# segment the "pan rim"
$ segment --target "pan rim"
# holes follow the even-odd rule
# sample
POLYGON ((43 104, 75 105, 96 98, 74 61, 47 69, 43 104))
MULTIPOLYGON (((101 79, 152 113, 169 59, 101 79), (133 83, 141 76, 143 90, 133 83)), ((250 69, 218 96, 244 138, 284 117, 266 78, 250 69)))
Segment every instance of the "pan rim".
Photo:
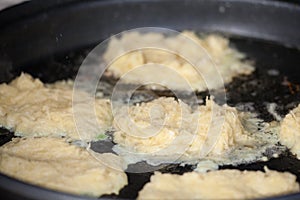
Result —
MULTIPOLYGON (((42 195, 46 200, 46 194, 53 193, 59 195, 63 195, 63 197, 57 196, 56 199, 66 199, 66 197, 74 199, 87 199, 87 197, 84 197, 68 194, 61 192, 54 191, 37 186, 29 184, 7 176, 1 173, 0 174, 0 182, 6 183, 8 185, 4 184, 5 188, 8 189, 7 186, 8 186, 15 181, 23 187, 24 187, 24 190, 32 191, 33 190, 32 194, 37 195, 35 196, 38 200, 42 195), (45 194, 35 194, 37 193, 41 193, 41 189, 45 194)), ((255 4, 267 5, 283 7, 299 11, 300 13, 300 6, 298 5, 296 6, 293 4, 276 0, 275 1, 265 0, 211 0, 217 2, 242 2, 246 3, 255 4)), ((62 6, 68 6, 76 4, 83 4, 98 3, 102 5, 120 3, 137 2, 137 0, 104 0, 100 1, 94 0, 89 0, 84 2, 77 0, 65 0, 63 5, 50 6, 50 11, 61 7, 62 6)), ((297 194, 293 194, 277 197, 271 197, 264 200, 272 199, 274 200, 289 199, 299 199, 300 193, 295 193, 297 194)), ((24 7, 27 3, 31 2, 28 2, 3 10, 3 15, 0 13, 0 19, 4 14, 13 13, 16 8, 20 9, 24 7)), ((159 1, 171 2, 173 0, 141 0, 141 2, 161 2, 159 1)), ((26 18, 30 18, 40 14, 44 10, 39 10, 33 14, 26 17, 26 18)), ((17 20, 11 22, 16 24, 17 20)), ((19 190, 19 194, 23 193, 19 190)), ((197 0, 200 1, 205 1, 203 0, 197 0)), ((187 1, 193 1, 189 0, 187 1)), ((175 0, 178 1, 180 0, 175 0)))

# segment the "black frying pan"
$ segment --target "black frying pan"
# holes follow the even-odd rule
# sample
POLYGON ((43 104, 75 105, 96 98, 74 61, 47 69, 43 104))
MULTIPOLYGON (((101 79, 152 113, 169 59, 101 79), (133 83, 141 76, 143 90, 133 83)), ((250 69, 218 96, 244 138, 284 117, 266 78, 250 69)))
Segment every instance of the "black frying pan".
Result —
MULTIPOLYGON (((274 102, 274 98, 282 106, 278 108, 278 112, 283 116, 300 101, 300 94, 281 84, 286 75, 293 85, 300 84, 299 78, 300 66, 300 6, 297 1, 284 2, 278 1, 212 0, 208 1, 200 0, 123 0, 82 1, 76 0, 52 0, 50 1, 34 1, 0 12, 0 82, 6 82, 17 76, 22 71, 26 71, 46 82, 51 82, 61 79, 74 77, 85 55, 96 45, 101 41, 111 35, 127 29, 149 26, 165 27, 177 30, 190 29, 201 32, 220 32, 230 37, 234 46, 248 55, 250 59, 256 62, 257 71, 252 76, 236 78, 227 88, 228 103, 233 106, 244 102, 254 102, 255 109, 264 120, 269 121, 274 120, 262 104, 262 101, 274 102), (269 68, 280 70, 280 76, 270 76, 267 72, 269 68), (249 96, 249 92, 254 90, 258 93, 257 97, 249 96), (256 81, 256 85, 250 84, 256 81)), ((0 175, 0 196, 5 199, 89 199, 85 197, 74 196, 37 187, 10 178, 4 175, 0 175)), ((251 164, 236 166, 223 166, 223 168, 234 168, 252 170, 261 170, 265 164, 271 169, 282 171, 289 171, 295 174, 300 182, 300 162, 287 152, 277 158, 265 163, 259 162, 251 164)), ((128 174, 130 184, 122 190, 119 196, 110 195, 103 198, 135 198, 138 192, 149 179, 152 173, 128 174)), ((176 165, 170 165, 161 169, 162 172, 181 173, 192 170, 192 165, 184 168, 176 165)), ((2 129, 3 134, 0 139, 2 144, 10 140, 14 134, 2 129)), ((270 199, 300 199, 300 193, 270 199)), ((98 144, 93 144, 96 150, 98 144)))

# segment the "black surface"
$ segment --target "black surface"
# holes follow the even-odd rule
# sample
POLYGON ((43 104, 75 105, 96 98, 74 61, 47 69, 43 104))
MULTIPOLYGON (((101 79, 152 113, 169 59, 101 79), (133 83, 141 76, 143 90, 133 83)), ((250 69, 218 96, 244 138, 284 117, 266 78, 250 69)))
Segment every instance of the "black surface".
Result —
MULTIPOLYGON (((83 59, 96 43, 110 35, 126 29, 144 26, 159 26, 173 28, 178 30, 187 29, 209 32, 216 31, 231 35, 234 46, 247 54, 251 60, 255 61, 258 70, 252 76, 236 78, 233 83, 226 86, 228 103, 233 106, 241 103, 254 102, 254 111, 259 113, 260 117, 267 121, 273 120, 272 116, 266 111, 266 106, 261 102, 275 102, 279 104, 278 111, 282 117, 299 102, 299 92, 296 85, 300 84, 299 74, 300 54, 298 50, 286 46, 300 47, 300 8, 296 1, 292 4, 270 1, 240 1, 236 0, 226 1, 219 0, 205 1, 198 0, 172 1, 165 0, 143 1, 128 0, 124 1, 113 0, 109 1, 85 1, 68 0, 64 1, 45 1, 42 5, 36 1, 26 3, 21 6, 6 10, 0 14, 0 82, 7 82, 17 75, 22 71, 26 71, 46 82, 52 82, 56 80, 74 77, 83 59), (271 76, 267 73, 267 69, 276 69, 280 71, 279 75, 271 76), (286 79, 290 81, 290 86, 281 84, 286 79), (224 14, 219 12, 220 6, 226 9, 224 14), (243 37, 253 38, 247 40, 243 37), (240 39, 237 35, 244 36, 240 39), (256 96, 250 95, 256 92, 256 96)), ((0 195, 2 199, 87 199, 84 197, 78 197, 43 189, 11 179, 0 174, 0 195)), ((287 153, 281 157, 270 161, 238 166, 226 166, 222 168, 237 168, 243 170, 261 170, 265 164, 271 169, 282 171, 289 171, 297 175, 297 180, 300 181, 300 162, 293 156, 287 153)), ((149 179, 152 173, 128 174, 129 185, 122 189, 119 196, 104 196, 104 198, 135 198, 138 192, 149 179)), ((181 174, 192 170, 193 166, 181 167, 177 165, 169 165, 161 169, 162 172, 169 172, 181 174)), ((11 139, 13 133, 5 132, 0 137, 1 141, 6 142, 11 139)), ((300 199, 300 194, 272 199, 300 199)), ((207 93, 198 94, 202 96, 207 93)))

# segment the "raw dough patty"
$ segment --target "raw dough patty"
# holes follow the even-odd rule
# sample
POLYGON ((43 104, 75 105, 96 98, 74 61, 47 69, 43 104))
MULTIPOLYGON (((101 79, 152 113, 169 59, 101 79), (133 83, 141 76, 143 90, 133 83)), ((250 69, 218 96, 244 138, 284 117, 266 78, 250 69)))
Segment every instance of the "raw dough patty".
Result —
MULTIPOLYGON (((96 127, 88 128, 88 121, 94 116, 87 116, 85 110, 89 108, 85 102, 81 102, 76 105, 81 107, 82 117, 87 120, 86 124, 87 126, 86 130, 87 132, 85 136, 78 134, 74 120, 72 103, 73 88, 69 86, 71 84, 61 84, 45 85, 38 79, 34 79, 28 74, 20 74, 22 75, 8 84, 0 84, 0 125, 13 131, 15 135, 25 137, 48 136, 57 137, 64 136, 74 140, 80 139, 87 140, 92 140, 107 128, 111 126, 112 121, 112 117, 109 100, 99 99, 95 99, 95 107, 98 124, 96 127)), ((82 92, 83 97, 88 96, 86 93, 82 92)))
MULTIPOLYGON (((127 184, 127 177, 122 168, 114 169, 106 166, 96 159, 85 149, 66 143, 63 139, 55 138, 14 138, 13 140, 0 148, 0 171, 3 173, 18 179, 43 187, 75 194, 94 196, 96 197, 105 194, 118 194, 119 190, 127 184)), ((117 160, 117 156, 109 153, 104 155, 106 159, 117 160)))
POLYGON ((284 173, 268 170, 264 173, 259 171, 257 172, 251 171, 225 170, 221 170, 219 171, 214 171, 206 173, 195 173, 197 172, 186 173, 182 175, 167 174, 155 173, 151 178, 151 182, 146 184, 142 190, 139 193, 138 199, 249 199, 260 198, 291 193, 299 191, 299 186, 294 175, 286 172, 284 173))
POLYGON ((222 87, 223 83, 228 83, 232 81, 233 77, 244 74, 250 74, 254 70, 253 66, 241 60, 246 56, 229 46, 229 40, 221 36, 212 34, 199 39, 194 32, 184 31, 183 35, 187 37, 179 36, 165 37, 163 34, 153 33, 142 34, 137 32, 124 33, 121 38, 110 40, 108 47, 104 55, 104 59, 108 64, 113 63, 108 67, 108 72, 112 73, 114 77, 119 78, 129 72, 130 76, 126 76, 125 81, 131 83, 143 83, 146 79, 158 84, 166 84, 171 89, 187 90, 185 84, 182 84, 183 79, 188 82, 193 90, 204 91, 208 89, 205 81, 210 81, 210 89, 216 89, 222 87), (141 74, 136 74, 135 68, 150 63, 154 63, 166 66, 178 73, 179 77, 167 78, 172 75, 171 70, 164 73, 157 73, 157 70, 145 72, 141 74), (184 60, 181 56, 187 57, 199 61, 201 60, 200 75, 189 62, 194 62, 184 60), (144 49, 140 49, 139 44, 143 44, 147 47, 158 47, 164 49, 176 51, 174 55, 164 50, 144 49), (138 50, 127 54, 126 50, 138 47, 138 50), (220 77, 215 74, 220 73, 223 80, 211 81, 220 77), (204 48, 215 64, 211 62, 202 48, 204 48), (117 56, 125 53, 126 54, 118 58, 117 56), (146 73, 148 76, 141 76, 146 73), (198 48, 194 47, 198 44, 198 48))
POLYGON ((280 137, 280 143, 288 147, 293 154, 297 156, 298 159, 300 159, 300 105, 297 106, 299 107, 294 108, 290 113, 286 115, 281 124, 280 137))
POLYGON ((199 159, 208 158, 220 164, 234 164, 253 161, 257 160, 267 148, 273 147, 278 141, 277 135, 266 131, 267 124, 262 123, 260 120, 248 113, 243 113, 238 111, 234 108, 226 105, 220 106, 216 104, 213 100, 207 100, 205 106, 199 106, 193 110, 186 104, 181 101, 176 101, 172 98, 162 97, 153 101, 128 107, 122 107, 116 112, 113 125, 116 130, 114 133, 113 138, 117 145, 113 148, 117 153, 125 158, 129 163, 133 163, 144 160, 153 165, 157 165, 162 163, 187 162, 197 162, 199 159))

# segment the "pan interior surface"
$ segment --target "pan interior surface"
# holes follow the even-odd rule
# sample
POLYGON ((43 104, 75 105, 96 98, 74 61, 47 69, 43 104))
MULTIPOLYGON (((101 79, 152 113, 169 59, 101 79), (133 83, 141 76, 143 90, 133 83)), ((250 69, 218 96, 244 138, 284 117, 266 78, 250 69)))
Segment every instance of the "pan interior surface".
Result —
MULTIPOLYGON (((277 111, 282 118, 300 102, 300 91, 296 90, 300 83, 299 75, 300 37, 300 9, 298 5, 292 5, 275 1, 220 1, 214 0, 209 2, 199 1, 140 1, 115 1, 88 1, 84 3, 77 1, 64 1, 56 5, 51 4, 50 9, 42 11, 34 7, 34 3, 25 4, 15 10, 24 18, 8 18, 15 8, 6 11, 0 14, 0 23, 2 27, 0 31, 0 53, 1 69, 0 82, 8 82, 23 72, 27 72, 47 83, 69 78, 74 79, 83 60, 90 51, 101 41, 110 35, 127 29, 145 26, 159 26, 171 28, 178 30, 190 29, 199 32, 218 32, 229 36, 233 46, 247 55, 249 60, 255 62, 256 70, 252 75, 238 77, 231 83, 226 86, 227 92, 227 103, 232 106, 238 106, 245 110, 251 109, 266 121, 276 120, 267 110, 267 103, 277 102, 277 111), (23 13, 22 6, 34 9, 34 14, 23 13), (289 81, 290 86, 283 84, 284 81, 289 81), (170 12, 163 12, 167 7, 170 12), (158 13, 155 18, 152 13, 158 13)), ((37 187, 15 182, 1 174, 0 181, 3 186, 8 179, 11 185, 0 188, 7 199, 16 199, 22 196, 29 199, 39 199, 42 195, 49 199, 89 199, 84 197, 78 197, 41 189, 37 187), (32 191, 31 195, 28 191, 32 191)), ((289 171, 297 176, 297 181, 300 182, 300 161, 287 151, 277 158, 273 158, 266 162, 260 162, 235 166, 222 166, 221 169, 262 170, 265 165, 270 169, 281 171, 289 171)), ((103 198, 115 199, 120 198, 136 198, 139 190, 150 180, 151 172, 147 173, 128 173, 129 185, 122 189, 118 196, 113 195, 103 196, 103 198)), ((169 164, 161 168, 161 172, 181 174, 185 172, 192 171, 194 166, 182 166, 169 164)), ((1 145, 7 142, 12 138, 13 134, 3 129, 0 138, 1 145)), ((300 198, 299 194, 270 199, 296 199, 300 198)), ((201 98, 205 98, 207 92, 196 94, 201 98)), ((160 93, 156 96, 173 96, 169 93, 160 93)), ((93 146, 96 151, 100 144, 94 142, 93 146)), ((150 167, 143 163, 138 163, 143 167, 150 167)), ((114 85, 108 79, 108 84, 114 85)))

